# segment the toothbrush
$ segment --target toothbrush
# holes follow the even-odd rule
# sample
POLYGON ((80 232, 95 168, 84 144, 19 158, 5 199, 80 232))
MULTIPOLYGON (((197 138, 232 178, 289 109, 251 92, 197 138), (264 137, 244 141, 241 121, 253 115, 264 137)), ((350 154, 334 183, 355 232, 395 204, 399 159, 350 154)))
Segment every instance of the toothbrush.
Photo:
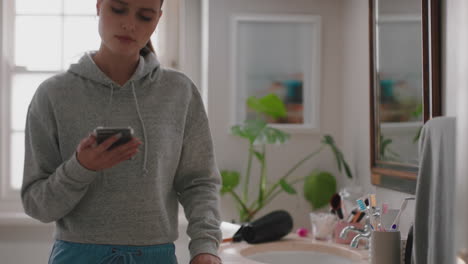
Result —
POLYGON ((402 203, 399 211, 394 221, 393 222, 391 227, 392 231, 396 231, 398 230, 400 218, 402 213, 405 209, 407 205, 408 200, 415 200, 415 198, 413 197, 407 197, 409 198, 405 198, 402 203))
POLYGON ((382 215, 383 215, 388 213, 388 203, 382 203, 382 215))
POLYGON ((381 231, 381 227, 380 218, 381 215, 380 210, 377 206, 376 195, 374 194, 370 194, 369 197, 369 206, 372 211, 371 217, 371 223, 375 230, 381 231))
POLYGON ((368 203, 366 203, 368 206, 368 211, 370 218, 370 223, 374 230, 375 230, 377 226, 375 224, 375 213, 376 199, 374 194, 369 194, 368 199, 368 203))
POLYGON ((382 226, 381 221, 381 212, 380 208, 376 208, 372 216, 374 217, 374 221, 373 225, 375 225, 377 231, 381 231, 385 232, 386 231, 384 227, 382 226))
MULTIPOLYGON (((363 215, 364 216, 365 215, 364 211, 366 211, 368 216, 366 216, 370 219, 371 216, 369 208, 365 205, 368 204, 368 200, 367 198, 365 203, 362 199, 358 199, 357 201, 358 207, 361 212, 361 216, 360 214, 361 220, 363 215)), ((374 230, 372 223, 371 224, 370 223, 371 227, 374 230)), ((358 222, 360 221, 359 219, 358 222)))
POLYGON ((369 197, 370 202, 370 206, 373 208, 375 208, 377 204, 376 199, 376 198, 375 194, 370 194, 369 197))
MULTIPOLYGON (((388 203, 382 203, 381 217, 384 217, 382 216, 388 213, 388 203)), ((381 231, 386 232, 386 228, 385 227, 382 223, 381 220, 383 218, 380 218, 380 223, 379 223, 381 231)))
POLYGON ((359 199, 355 202, 357 202, 358 207, 360 211, 366 211, 367 209, 365 204, 363 200, 361 199, 359 199))

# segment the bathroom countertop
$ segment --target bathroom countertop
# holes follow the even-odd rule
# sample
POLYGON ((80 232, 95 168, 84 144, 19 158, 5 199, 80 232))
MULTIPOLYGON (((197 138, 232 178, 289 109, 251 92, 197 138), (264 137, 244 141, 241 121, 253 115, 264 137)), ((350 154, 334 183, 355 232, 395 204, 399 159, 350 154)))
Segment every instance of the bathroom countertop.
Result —
POLYGON ((236 264, 240 263, 245 264, 261 264, 259 262, 249 259, 246 256, 267 252, 294 251, 313 251, 342 257, 356 262, 360 264, 369 264, 369 251, 362 249, 351 249, 348 245, 326 242, 316 241, 310 238, 304 238, 292 233, 278 241, 266 243, 254 244, 249 244, 245 242, 231 243, 233 242, 222 243, 219 249, 219 254, 224 264, 236 264))

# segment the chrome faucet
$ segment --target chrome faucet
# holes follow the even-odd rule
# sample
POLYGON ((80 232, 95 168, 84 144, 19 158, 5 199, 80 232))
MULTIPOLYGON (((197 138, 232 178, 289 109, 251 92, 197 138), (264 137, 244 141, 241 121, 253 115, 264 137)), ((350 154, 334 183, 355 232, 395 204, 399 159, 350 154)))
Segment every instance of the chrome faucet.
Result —
POLYGON ((354 226, 345 226, 340 233, 340 237, 341 239, 345 239, 349 231, 350 232, 354 232, 359 234, 355 236, 350 243, 351 248, 358 248, 360 240, 366 240, 365 249, 369 249, 369 241, 372 233, 372 229, 369 218, 366 214, 365 220, 366 218, 365 224, 363 229, 360 229, 354 226))

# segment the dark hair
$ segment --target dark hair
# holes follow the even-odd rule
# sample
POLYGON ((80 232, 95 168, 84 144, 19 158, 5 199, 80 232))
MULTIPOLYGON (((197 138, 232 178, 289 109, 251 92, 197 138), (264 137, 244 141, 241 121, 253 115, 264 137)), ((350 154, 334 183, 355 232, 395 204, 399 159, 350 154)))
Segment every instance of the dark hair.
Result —
MULTIPOLYGON (((150 39, 145 46, 145 47, 140 50, 140 55, 144 56, 148 54, 150 52, 156 53, 155 52, 155 51, 151 41, 151 39, 150 39)), ((160 6, 162 7, 164 0, 161 0, 161 2, 160 6)))
POLYGON ((146 47, 143 47, 140 51, 140 55, 145 56, 149 53, 151 52, 155 53, 155 51, 151 41, 151 39, 150 39, 145 46, 146 47))

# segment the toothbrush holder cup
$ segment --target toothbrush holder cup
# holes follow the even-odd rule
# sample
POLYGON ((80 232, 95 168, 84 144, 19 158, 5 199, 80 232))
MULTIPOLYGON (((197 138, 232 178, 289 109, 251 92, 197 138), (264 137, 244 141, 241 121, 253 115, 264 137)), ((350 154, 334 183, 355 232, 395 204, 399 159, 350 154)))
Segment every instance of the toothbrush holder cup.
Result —
POLYGON ((312 229, 312 234, 314 238, 314 239, 318 240, 327 241, 332 239, 333 235, 333 233, 337 220, 336 216, 332 214, 320 212, 318 213, 313 212, 311 213, 310 214, 310 218, 312 229))
POLYGON ((371 251, 371 264, 401 264, 401 236, 399 231, 392 231, 388 232, 378 231, 373 231, 371 237, 371 246, 370 244, 371 251))

